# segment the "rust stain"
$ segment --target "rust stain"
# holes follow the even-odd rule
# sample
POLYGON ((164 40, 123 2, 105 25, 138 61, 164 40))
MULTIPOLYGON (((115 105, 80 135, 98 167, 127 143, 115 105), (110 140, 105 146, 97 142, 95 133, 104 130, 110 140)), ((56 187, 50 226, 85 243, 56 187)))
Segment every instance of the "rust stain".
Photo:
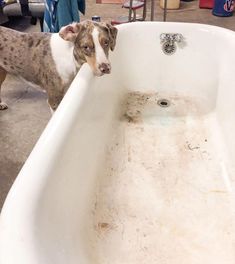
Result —
POLYGON ((132 158, 131 160, 131 153, 130 146, 128 146, 128 162, 131 162, 132 158))
POLYGON ((111 227, 109 223, 103 222, 99 222, 98 224, 98 228, 101 229, 106 229, 111 227))
POLYGON ((212 191, 212 193, 216 193, 227 194, 229 192, 222 190, 210 190, 210 194, 212 191))
POLYGON ((145 94, 138 92, 132 92, 128 94, 128 96, 124 102, 124 105, 125 111, 123 115, 124 120, 125 120, 129 123, 138 123, 142 122, 142 113, 146 106, 151 104, 157 105, 157 93, 143 93, 145 94))

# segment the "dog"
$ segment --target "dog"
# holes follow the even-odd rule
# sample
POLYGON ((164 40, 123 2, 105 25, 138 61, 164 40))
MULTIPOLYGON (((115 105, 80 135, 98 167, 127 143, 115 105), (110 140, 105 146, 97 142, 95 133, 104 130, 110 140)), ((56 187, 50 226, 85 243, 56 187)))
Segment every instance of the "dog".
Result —
MULTIPOLYGON (((0 91, 7 74, 16 75, 33 84, 39 86, 46 91, 48 98, 48 103, 53 113, 56 110, 63 97, 83 63, 88 63, 92 70, 95 76, 101 76, 105 74, 109 74, 111 70, 110 62, 108 58, 109 50, 113 51, 116 45, 117 29, 108 23, 102 22, 94 22, 88 20, 80 23, 75 23, 62 27, 58 33, 24 33, 3 27, 0 27, 0 91)), ((1 101, 0 95, 0 111, 8 108, 7 104, 1 101)))

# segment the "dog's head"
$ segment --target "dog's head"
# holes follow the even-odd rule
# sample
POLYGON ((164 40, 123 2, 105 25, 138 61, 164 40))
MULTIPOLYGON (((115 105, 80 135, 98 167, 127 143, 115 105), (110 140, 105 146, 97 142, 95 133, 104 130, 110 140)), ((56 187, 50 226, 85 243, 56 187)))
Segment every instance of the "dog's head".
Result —
POLYGON ((74 23, 67 26, 61 28, 59 32, 60 37, 67 41, 74 42, 74 57, 76 61, 80 64, 86 62, 89 64, 95 76, 99 76, 110 73, 111 69, 110 62, 108 58, 109 53, 109 49, 113 51, 115 47, 116 42, 117 30, 116 28, 107 23, 100 23, 89 21, 78 23, 74 23))

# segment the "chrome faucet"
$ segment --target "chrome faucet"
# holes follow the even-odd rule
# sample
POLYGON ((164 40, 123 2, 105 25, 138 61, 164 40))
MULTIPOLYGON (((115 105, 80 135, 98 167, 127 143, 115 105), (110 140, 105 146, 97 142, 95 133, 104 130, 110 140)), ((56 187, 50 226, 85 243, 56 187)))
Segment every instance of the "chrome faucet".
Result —
POLYGON ((179 43, 183 41, 183 35, 179 33, 162 33, 160 36, 161 43, 162 45, 162 49, 164 53, 168 55, 173 55, 171 54, 175 53, 177 47, 175 43, 179 43))

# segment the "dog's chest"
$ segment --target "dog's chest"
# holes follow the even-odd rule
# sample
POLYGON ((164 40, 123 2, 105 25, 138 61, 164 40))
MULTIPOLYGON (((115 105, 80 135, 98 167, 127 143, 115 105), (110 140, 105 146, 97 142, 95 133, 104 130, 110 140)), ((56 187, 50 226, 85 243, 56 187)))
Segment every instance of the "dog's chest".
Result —
POLYGON ((71 81, 71 80, 75 75, 77 71, 77 68, 81 66, 80 65, 76 65, 73 53, 73 47, 74 49, 73 43, 66 41, 65 41, 56 33, 52 34, 50 42, 52 57, 54 61, 57 71, 63 82, 65 84, 71 81))

